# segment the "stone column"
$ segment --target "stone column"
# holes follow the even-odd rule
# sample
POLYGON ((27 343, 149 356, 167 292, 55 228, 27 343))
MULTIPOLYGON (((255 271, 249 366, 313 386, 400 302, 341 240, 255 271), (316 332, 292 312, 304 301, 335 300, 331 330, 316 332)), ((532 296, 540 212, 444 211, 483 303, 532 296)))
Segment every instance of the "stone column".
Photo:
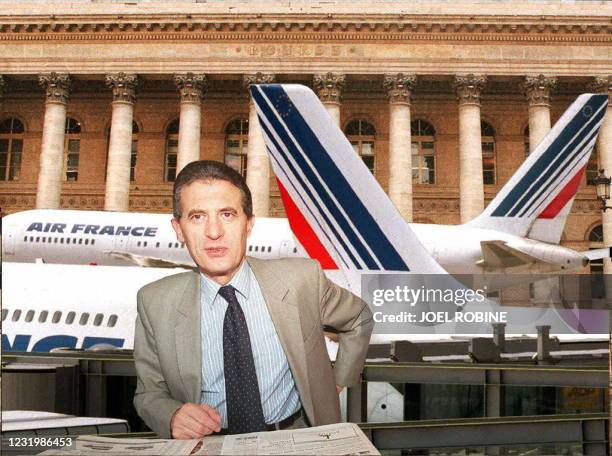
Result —
MULTIPOLYGON (((599 132, 596 146, 599 154, 599 167, 605 170, 606 175, 612 175, 612 75, 605 77, 596 77, 591 85, 590 89, 594 92, 608 95, 608 105, 604 119, 599 132)), ((602 213, 602 223, 604 246, 612 246, 612 210, 607 210, 602 213)), ((612 261, 609 259, 604 259, 604 274, 612 274, 612 261)))
POLYGON ((136 75, 121 73, 106 75, 106 85, 112 89, 113 96, 111 128, 107 164, 105 199, 105 211, 129 211, 129 203, 130 171, 131 160, 133 125, 133 111, 138 80, 136 75))
POLYGON ((341 92, 345 85, 345 75, 328 72, 324 74, 315 74, 313 78, 314 87, 317 92, 320 99, 326 108, 330 115, 339 127, 340 125, 340 116, 341 92))
POLYGON ((36 208, 46 208, 50 209, 59 208, 60 204, 62 177, 64 158, 64 137, 66 121, 66 105, 70 89, 70 78, 68 74, 58 74, 54 72, 49 74, 39 76, 39 83, 45 90, 45 112, 43 126, 43 133, 41 149, 36 201, 36 208))
POLYGON ((180 93, 180 111, 178 151, 177 160, 177 174, 186 165, 191 162, 199 160, 200 156, 201 116, 201 103, 206 87, 206 76, 202 74, 187 73, 186 75, 174 75, 174 81, 180 93))
POLYGON ((454 85, 459 102, 459 143, 460 165, 460 213, 461 223, 465 223, 473 219, 484 210, 484 194, 482 158, 480 103, 480 94, 486 83, 486 76, 470 74, 468 75, 455 75, 454 85))
MULTIPOLYGON (((270 163, 262 133, 260 127, 255 105, 249 96, 249 122, 246 181, 252 195, 253 203, 253 214, 258 217, 267 217, 269 214, 270 190, 270 163)), ((273 83, 275 79, 274 75, 259 73, 244 76, 244 84, 247 89, 250 84, 268 84, 273 83)))
POLYGON ((384 78, 384 87, 388 90, 390 115, 389 148, 389 182, 388 193, 390 198, 404 219, 409 222, 413 220, 412 187, 412 165, 411 142, 411 95, 417 80, 417 76, 413 74, 400 74, 387 74, 384 78))
POLYGON ((532 152, 551 128, 550 111, 550 93, 556 87, 557 78, 541 74, 536 76, 530 75, 526 76, 522 84, 522 88, 529 104, 529 134, 530 152, 532 152))

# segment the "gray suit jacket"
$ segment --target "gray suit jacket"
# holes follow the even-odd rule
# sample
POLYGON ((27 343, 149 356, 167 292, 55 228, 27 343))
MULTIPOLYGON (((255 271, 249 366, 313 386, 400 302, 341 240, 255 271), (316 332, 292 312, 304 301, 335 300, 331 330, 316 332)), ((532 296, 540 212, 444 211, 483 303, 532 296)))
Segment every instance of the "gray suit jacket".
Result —
MULTIPOLYGON (((328 280, 316 261, 303 259, 261 260, 248 257, 247 260, 260 286, 271 317, 288 360, 304 410, 311 424, 316 426, 340 421, 339 403, 335 385, 349 386, 359 381, 369 342, 373 324, 371 312, 362 300, 328 280), (323 325, 339 330, 339 352, 333 370, 329 360, 323 333, 323 325)), ((138 379, 134 402, 137 411, 147 424, 162 438, 170 438, 170 420, 175 411, 187 402, 200 403, 201 387, 200 281, 198 272, 187 272, 163 278, 144 287, 138 292, 138 314, 135 331, 134 356, 138 379)))

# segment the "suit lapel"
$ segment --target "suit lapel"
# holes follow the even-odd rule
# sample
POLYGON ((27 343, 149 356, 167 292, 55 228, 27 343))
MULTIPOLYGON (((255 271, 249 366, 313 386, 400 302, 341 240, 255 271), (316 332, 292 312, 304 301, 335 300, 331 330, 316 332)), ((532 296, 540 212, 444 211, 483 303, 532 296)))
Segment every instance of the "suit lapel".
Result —
POLYGON ((193 273, 189 278, 184 289, 183 293, 178 302, 178 310, 175 328, 175 339, 179 372, 183 384, 185 397, 190 402, 199 403, 201 395, 201 375, 202 369, 201 334, 200 278, 198 273, 193 273))
POLYGON ((298 306, 291 294, 287 284, 276 275, 279 271, 270 267, 270 262, 247 257, 247 261, 255 276, 265 299, 268 310, 290 366, 302 403, 308 415, 312 417, 314 411, 307 372, 306 359, 298 306))

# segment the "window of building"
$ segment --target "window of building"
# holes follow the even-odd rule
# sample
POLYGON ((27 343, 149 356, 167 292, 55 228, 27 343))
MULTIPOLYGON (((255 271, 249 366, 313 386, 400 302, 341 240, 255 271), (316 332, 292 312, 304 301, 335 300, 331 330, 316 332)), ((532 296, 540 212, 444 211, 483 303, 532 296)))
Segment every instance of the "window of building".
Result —
POLYGON ((418 119, 411 122, 412 179, 413 183, 422 184, 436 184, 435 154, 435 129, 431 124, 423 120, 418 119))
POLYGON ((224 159, 225 163, 237 171, 241 173, 242 176, 246 178, 247 166, 248 134, 249 125, 247 118, 239 118, 231 121, 227 126, 225 132, 225 144, 224 159))
POLYGON ((55 311, 52 317, 52 323, 59 323, 61 319, 62 313, 61 311, 55 311))
POLYGON ((81 124, 73 118, 67 118, 66 121, 64 143, 64 180, 69 181, 78 181, 78 175, 80 144, 81 124))
POLYGON ((76 314, 74 311, 69 311, 66 317, 65 323, 68 324, 72 324, 74 321, 76 314))
POLYGON ((356 119, 350 122, 349 122, 345 129, 345 135, 355 150, 362 159, 370 171, 374 174, 376 168, 375 165, 375 150, 374 152, 376 130, 372 124, 366 120, 362 119, 356 119))
POLYGON ((176 177, 178 147, 179 125, 179 119, 177 118, 170 123, 167 128, 166 133, 165 167, 165 182, 173 182, 176 177))
POLYGON ((587 166, 585 172, 587 185, 595 186, 595 180, 598 176, 600 167, 599 160, 599 153, 598 148, 596 144, 587 163, 587 166))
POLYGON ((526 125, 523 131, 523 132, 524 154, 525 158, 529 156, 530 152, 530 134, 529 125, 526 125))
MULTIPOLYGON (((603 259, 599 259, 590 261, 590 281, 591 295, 593 299, 601 299, 606 297, 605 282, 603 272, 603 259)), ((589 249, 595 249, 604 247, 603 229, 602 225, 597 225, 588 233, 589 249)))
POLYGON ((495 136, 495 131, 489 123, 482 121, 481 124, 481 138, 482 150, 483 172, 483 183, 486 185, 492 185, 496 184, 496 159, 495 136))
POLYGON ((113 314, 109 316, 109 318, 107 324, 108 327, 113 327, 116 325, 118 318, 118 316, 114 314, 113 314))
POLYGON ((25 322, 32 322, 34 318, 35 312, 34 310, 28 310, 25 317, 25 322))
POLYGON ((20 176, 23 142, 23 138, 25 130, 22 122, 16 118, 9 118, 0 122, 0 180, 18 180, 20 176))

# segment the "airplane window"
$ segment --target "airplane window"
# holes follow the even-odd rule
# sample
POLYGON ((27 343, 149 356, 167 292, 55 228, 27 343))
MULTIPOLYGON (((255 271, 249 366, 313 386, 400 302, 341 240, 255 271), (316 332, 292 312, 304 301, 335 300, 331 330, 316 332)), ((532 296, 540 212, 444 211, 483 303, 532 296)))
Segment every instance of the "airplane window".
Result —
POLYGON ((156 244, 156 248, 159 248, 160 246, 160 242, 157 242, 156 244))
POLYGON ((80 246, 82 243, 83 239, 79 238, 78 243, 80 246))
POLYGON ((85 239, 85 245, 88 245, 89 243, 89 239, 85 239))
POLYGON ((255 252, 258 252, 258 246, 255 246, 254 249, 255 252))
POLYGON ((54 243, 57 244, 58 242, 58 238, 54 238, 54 243))
POLYGON ((38 235, 36 238, 36 242, 39 242, 40 241, 40 237, 38 235))
POLYGON ((24 242, 27 242, 28 237, 26 236, 24 236, 24 242))
POLYGON ((140 247, 141 245, 141 241, 138 241, 137 243, 137 247, 140 247))
POLYGON ((143 247, 146 247, 148 243, 146 240, 143 245, 145 246, 143 247))
POLYGON ((81 325, 86 325, 89 318, 89 313, 82 313, 80 318, 79 323, 81 325))
POLYGON ((30 310, 26 313, 25 320, 26 322, 30 322, 33 320, 35 313, 35 311, 34 310, 30 310))
POLYGON ((60 238, 60 243, 63 244, 64 244, 64 238, 60 238))
POLYGON ((103 320, 103 314, 99 313, 95 316, 93 323, 96 326, 100 326, 103 320))
POLYGON ((184 248, 185 247, 185 243, 181 243, 181 247, 184 248))
POLYGON ((267 251, 270 252, 271 252, 271 246, 268 246, 268 247, 267 251))
POLYGON ((252 251, 252 246, 250 245, 249 244, 248 249, 249 252, 252 251))
POLYGON ((21 310, 18 309, 13 312, 12 321, 14 322, 18 321, 21 315, 21 310))
POLYGON ((109 318, 107 324, 108 327, 113 327, 116 325, 118 318, 118 316, 114 314, 111 314, 109 318))
POLYGON ((38 321, 41 323, 45 323, 46 320, 48 315, 48 311, 45 310, 40 313, 38 321))
POLYGON ((74 237, 72 241, 74 241, 71 243, 76 244, 77 243, 77 239, 75 238, 74 237))
POLYGON ((52 323, 57 323, 61 320, 62 312, 60 311, 55 311, 52 318, 52 323))
POLYGON ((30 236, 30 240, 29 238, 30 242, 31 242, 35 241, 34 240, 33 236, 30 236))
POLYGON ((65 323, 68 324, 72 324, 75 318, 76 314, 74 311, 69 311, 66 317, 65 323))
POLYGON ((8 309, 2 309, 2 321, 3 321, 7 318, 8 314, 8 309))
POLYGON ((172 243, 168 243, 168 248, 171 248, 172 247, 172 243))
POLYGON ((297 253, 297 248, 294 247, 293 252, 296 253, 297 253))
POLYGON ((43 244, 44 243, 46 242, 46 238, 44 235, 41 240, 42 240, 43 244))
POLYGON ((94 245, 95 243, 95 239, 92 239, 91 241, 91 245, 94 245))

